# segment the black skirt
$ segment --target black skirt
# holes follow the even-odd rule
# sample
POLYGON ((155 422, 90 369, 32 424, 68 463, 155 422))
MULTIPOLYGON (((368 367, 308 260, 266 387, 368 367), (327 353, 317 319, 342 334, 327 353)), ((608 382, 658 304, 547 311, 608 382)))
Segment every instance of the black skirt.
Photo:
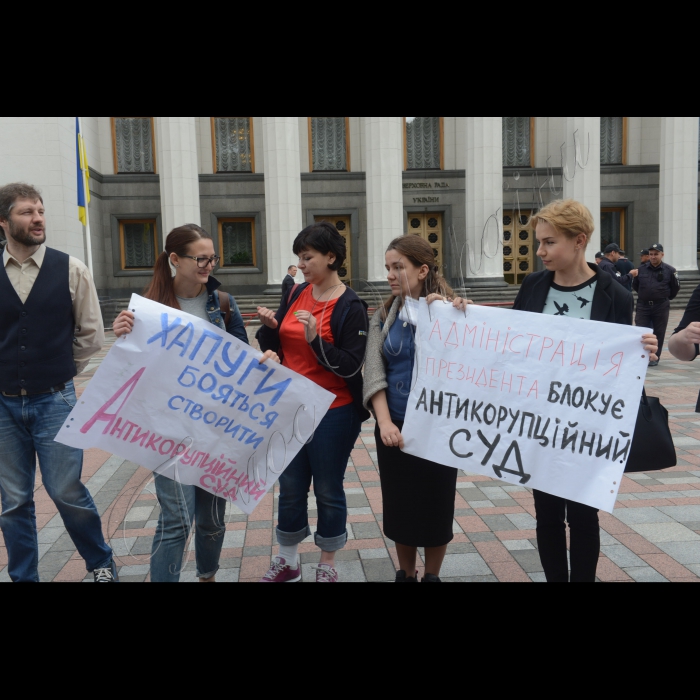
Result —
MULTIPOLYGON (((394 542, 408 547, 435 548, 447 545, 454 539, 453 529, 458 471, 402 452, 397 448, 388 448, 382 442, 378 425, 375 432, 383 500, 383 524, 385 536, 394 542)), ((400 431, 404 423, 395 422, 400 431)))

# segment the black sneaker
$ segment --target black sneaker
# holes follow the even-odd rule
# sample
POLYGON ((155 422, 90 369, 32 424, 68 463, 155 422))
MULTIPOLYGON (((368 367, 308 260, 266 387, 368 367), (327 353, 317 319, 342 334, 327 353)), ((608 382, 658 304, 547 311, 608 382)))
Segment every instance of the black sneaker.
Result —
POLYGON ((422 583, 442 583, 441 579, 439 577, 429 574, 428 574, 423 578, 422 583))
POLYGON ((416 577, 414 578, 407 577, 406 571, 398 571, 395 583, 418 583, 418 575, 416 572, 416 577))
POLYGON ((94 576, 94 583, 118 583, 119 581, 116 565, 114 561, 112 561, 110 567, 96 570, 93 572, 94 576))

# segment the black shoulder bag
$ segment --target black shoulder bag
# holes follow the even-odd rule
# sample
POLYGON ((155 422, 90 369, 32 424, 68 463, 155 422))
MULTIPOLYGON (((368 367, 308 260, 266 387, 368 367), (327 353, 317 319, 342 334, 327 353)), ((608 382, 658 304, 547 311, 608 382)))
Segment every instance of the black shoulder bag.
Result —
POLYGON ((677 455, 669 425, 669 414, 658 398, 648 397, 645 390, 642 397, 628 464, 624 473, 634 473, 658 471, 677 466, 677 455))

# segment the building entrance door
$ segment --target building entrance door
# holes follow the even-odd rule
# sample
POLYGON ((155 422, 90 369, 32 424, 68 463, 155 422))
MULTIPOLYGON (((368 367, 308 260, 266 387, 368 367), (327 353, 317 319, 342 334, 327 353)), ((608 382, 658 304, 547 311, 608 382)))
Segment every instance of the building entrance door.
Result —
MULTIPOLYGON (((604 251, 607 246, 614 243, 618 245, 622 250, 626 250, 626 209, 622 208, 603 208, 601 211, 601 250, 604 251)), ((636 262, 635 256, 631 259, 636 262)))
POLYGON ((526 276, 534 272, 535 244, 536 240, 534 230, 530 224, 531 211, 507 211, 504 215, 503 223, 504 231, 504 275, 507 283, 513 285, 521 284, 526 276))
POLYGON ((408 230, 409 234, 418 235, 428 241, 432 247, 434 252, 436 264, 442 272, 443 266, 443 213, 410 213, 408 216, 408 230))
POLYGON ((341 281, 349 285, 353 278, 352 257, 351 216, 330 216, 324 215, 315 217, 315 223, 326 222, 333 224, 341 235, 345 239, 347 246, 347 258, 344 265, 338 272, 341 281))

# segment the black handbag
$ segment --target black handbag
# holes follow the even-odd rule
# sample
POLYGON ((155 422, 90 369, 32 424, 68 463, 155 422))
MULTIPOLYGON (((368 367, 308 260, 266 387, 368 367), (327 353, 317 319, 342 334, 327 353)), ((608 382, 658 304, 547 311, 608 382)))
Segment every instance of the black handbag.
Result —
POLYGON ((648 397, 644 391, 641 402, 629 459, 625 473, 634 473, 658 471, 677 466, 677 455, 669 424, 669 414, 658 398, 648 397))

